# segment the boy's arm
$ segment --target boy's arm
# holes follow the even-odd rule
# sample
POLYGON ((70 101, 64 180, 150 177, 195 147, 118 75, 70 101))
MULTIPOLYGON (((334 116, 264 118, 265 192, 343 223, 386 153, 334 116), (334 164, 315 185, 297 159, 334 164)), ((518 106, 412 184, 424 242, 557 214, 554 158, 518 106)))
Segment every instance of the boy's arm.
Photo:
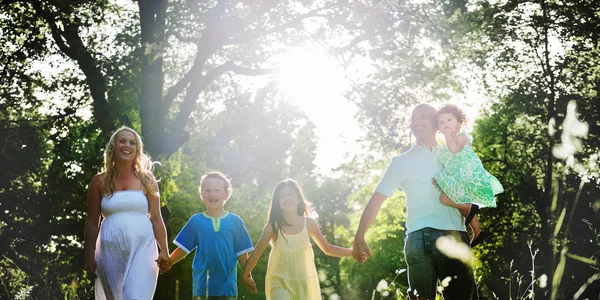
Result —
POLYGON ((251 273, 252 270, 256 265, 259 259, 266 248, 269 242, 273 236, 273 232, 270 224, 268 222, 264 228, 261 236, 253 251, 248 258, 244 257, 244 255, 239 256, 238 259, 243 268, 242 280, 247 289, 252 293, 256 293, 256 284, 253 279, 251 273))
POLYGON ((175 264, 186 256, 199 246, 199 236, 198 238, 199 231, 198 226, 198 222, 196 217, 198 214, 192 216, 182 228, 173 241, 173 242, 177 247, 169 256, 170 263, 175 264))
POLYGON ((310 234, 313 239, 319 247, 326 255, 338 257, 347 257, 352 256, 352 248, 343 248, 335 245, 331 245, 323 236, 317 223, 311 218, 307 218, 307 227, 310 234))
POLYGON ((467 143, 468 141, 467 136, 463 134, 461 134, 457 136, 452 138, 447 136, 445 138, 448 149, 453 153, 459 152, 467 143))
POLYGON ((245 265, 249 257, 248 253, 245 253, 239 256, 238 257, 238 261, 242 267, 242 269, 245 265))
MULTIPOLYGON (((253 279, 252 278, 251 273, 246 276, 242 275, 242 282, 251 293, 255 293, 256 291, 256 285, 253 279)), ((238 256, 238 261, 240 264, 243 269, 249 257, 248 253, 245 253, 238 256)))
POLYGON ((170 255, 169 257, 173 265, 179 261, 189 254, 185 252, 185 251, 178 247, 178 248, 173 251, 170 255))

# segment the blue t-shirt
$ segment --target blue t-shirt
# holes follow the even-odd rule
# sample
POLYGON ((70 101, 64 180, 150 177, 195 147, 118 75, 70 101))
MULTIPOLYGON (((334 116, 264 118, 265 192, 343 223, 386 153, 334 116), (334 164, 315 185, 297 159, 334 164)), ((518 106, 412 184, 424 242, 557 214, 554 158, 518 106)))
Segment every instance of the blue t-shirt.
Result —
POLYGON ((193 296, 225 296, 232 297, 237 296, 237 260, 239 256, 253 250, 252 242, 243 221, 238 215, 228 212, 224 216, 216 218, 209 216, 204 213, 193 215, 183 227, 173 242, 184 251, 189 254, 192 250, 196 249, 193 265, 193 296))
POLYGON ((385 174, 378 185, 376 191, 390 198, 399 187, 405 192, 407 209, 406 234, 427 227, 444 230, 466 231, 463 223, 463 219, 458 209, 441 204, 439 199, 441 191, 433 185, 432 181, 436 174, 442 169, 442 165, 438 162, 437 156, 443 147, 438 145, 430 149, 423 145, 413 145, 411 149, 405 153, 394 158, 388 167, 385 174))

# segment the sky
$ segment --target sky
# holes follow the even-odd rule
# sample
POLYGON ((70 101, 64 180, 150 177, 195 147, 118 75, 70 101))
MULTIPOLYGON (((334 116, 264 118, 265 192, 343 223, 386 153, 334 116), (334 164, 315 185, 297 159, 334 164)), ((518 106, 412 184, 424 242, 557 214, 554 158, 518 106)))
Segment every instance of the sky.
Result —
MULTIPOLYGON (((280 71, 277 75, 278 82, 291 101, 307 114, 316 127, 318 136, 317 155, 314 163, 323 173, 331 173, 332 169, 350 160, 354 154, 359 154, 363 150, 356 141, 365 135, 355 117, 358 108, 343 96, 348 86, 345 73, 341 66, 334 60, 316 48, 298 48, 277 59, 280 71)), ((464 87, 465 93, 452 95, 451 101, 464 109, 469 120, 474 121, 479 115, 480 109, 485 101, 482 91, 472 83, 464 87)), ((355 66, 355 68, 369 69, 368 63, 362 62, 360 66, 355 66)))
POLYGON ((344 71, 335 61, 316 49, 306 48, 299 48, 277 58, 280 71, 277 75, 278 82, 289 100, 300 108, 315 125, 318 137, 317 153, 315 165, 323 171, 327 172, 350 159, 349 153, 356 153, 359 149, 357 141, 363 133, 355 118, 357 107, 345 99, 343 95, 347 87, 344 71))

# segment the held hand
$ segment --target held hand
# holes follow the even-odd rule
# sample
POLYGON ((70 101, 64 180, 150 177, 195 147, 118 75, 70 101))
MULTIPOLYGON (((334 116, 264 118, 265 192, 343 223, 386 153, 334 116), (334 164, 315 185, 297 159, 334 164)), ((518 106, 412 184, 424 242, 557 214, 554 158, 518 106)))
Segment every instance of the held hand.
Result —
POLYGON ((97 278, 96 269, 96 262, 94 257, 91 258, 87 259, 86 260, 85 269, 89 278, 93 280, 97 278))
POLYGON ((354 238, 352 253, 355 260, 362 264, 363 263, 372 255, 370 249, 368 245, 364 239, 364 237, 356 236, 355 235, 355 240, 354 238))
POLYGON ((242 274, 242 281, 244 285, 248 290, 251 293, 256 293, 257 289, 256 288, 256 284, 251 275, 251 274, 246 275, 248 276, 243 276, 242 274))
POLYGON ((168 253, 161 251, 157 260, 156 261, 159 267, 160 273, 161 274, 162 274, 170 270, 172 263, 171 259, 169 257, 168 253))

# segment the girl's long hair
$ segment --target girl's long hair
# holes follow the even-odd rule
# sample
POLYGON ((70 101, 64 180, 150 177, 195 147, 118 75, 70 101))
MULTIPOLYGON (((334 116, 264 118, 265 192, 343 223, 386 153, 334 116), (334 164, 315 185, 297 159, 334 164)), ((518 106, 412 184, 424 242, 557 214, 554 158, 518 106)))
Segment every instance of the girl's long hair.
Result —
POLYGON ((154 163, 149 156, 145 154, 143 144, 140 136, 131 128, 124 126, 114 132, 106 146, 104 153, 104 166, 102 171, 100 174, 102 178, 102 192, 103 196, 111 196, 115 191, 116 185, 116 181, 119 175, 118 169, 114 167, 115 163, 113 160, 116 140, 120 132, 127 131, 133 133, 136 143, 136 153, 132 166, 136 177, 140 179, 145 193, 155 196, 158 196, 158 190, 154 189, 156 180, 153 174, 154 163))
POLYGON ((272 227, 274 237, 271 242, 274 243, 278 235, 278 233, 282 231, 282 226, 291 226, 284 219, 282 210, 280 204, 280 193, 283 188, 290 187, 296 192, 298 200, 297 211, 297 215, 307 217, 310 215, 311 211, 310 203, 306 200, 301 188, 295 180, 288 178, 278 183, 273 192, 272 199, 269 210, 268 222, 272 227))

